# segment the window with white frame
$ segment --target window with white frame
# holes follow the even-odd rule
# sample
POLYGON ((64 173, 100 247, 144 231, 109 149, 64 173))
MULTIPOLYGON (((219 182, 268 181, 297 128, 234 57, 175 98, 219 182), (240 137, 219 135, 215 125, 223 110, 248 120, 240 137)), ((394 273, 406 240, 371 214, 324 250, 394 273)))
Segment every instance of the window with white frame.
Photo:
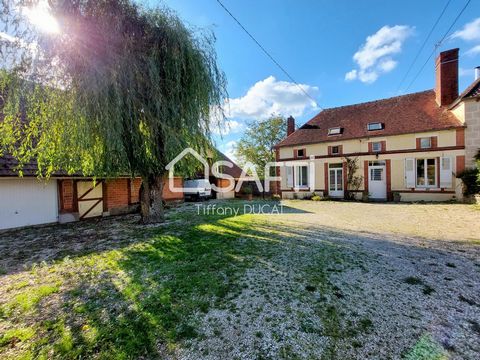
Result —
POLYGON ((368 123, 367 127, 368 131, 383 130, 383 123, 379 122, 374 122, 372 123, 368 123))
POLYGON ((328 135, 338 135, 342 134, 342 128, 340 127, 336 127, 332 128, 329 128, 328 131, 328 135))
POLYGON ((416 159, 416 187, 433 187, 437 186, 436 181, 437 167, 436 158, 429 158, 425 159, 416 159))
POLYGON ((375 160, 373 161, 369 161, 369 166, 384 166, 386 165, 386 161, 384 160, 375 160))
POLYGON ((331 149, 331 154, 339 154, 340 150, 339 151, 339 146, 332 146, 331 149))
POLYGON ((373 142, 372 145, 372 151, 375 152, 381 152, 382 150, 382 143, 380 142, 373 142))
POLYGON ((424 149, 429 148, 431 148, 431 139, 430 137, 426 137, 424 138, 420 138, 420 148, 424 149))
POLYGON ((303 187, 308 187, 308 166, 304 165, 305 166, 297 166, 295 169, 295 186, 300 188, 303 187))

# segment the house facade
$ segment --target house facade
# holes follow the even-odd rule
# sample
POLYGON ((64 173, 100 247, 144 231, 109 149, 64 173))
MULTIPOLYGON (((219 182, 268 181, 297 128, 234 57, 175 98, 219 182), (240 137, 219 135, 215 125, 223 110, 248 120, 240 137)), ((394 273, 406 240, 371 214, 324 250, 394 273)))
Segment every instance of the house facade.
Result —
POLYGON ((462 94, 458 95, 458 48, 440 53, 436 60, 436 89, 371 102, 326 109, 295 131, 294 118, 288 118, 287 137, 276 146, 277 161, 284 162, 279 171, 282 180, 278 186, 283 198, 300 198, 313 193, 334 198, 343 198, 346 190, 353 192, 356 198, 367 197, 374 200, 393 200, 395 192, 404 201, 445 201, 462 198, 462 182, 455 176, 467 167, 474 166, 474 158, 480 147, 480 81, 477 68, 477 78, 462 94), (357 165, 355 175, 360 181, 355 187, 348 178, 347 159, 355 161, 357 165))

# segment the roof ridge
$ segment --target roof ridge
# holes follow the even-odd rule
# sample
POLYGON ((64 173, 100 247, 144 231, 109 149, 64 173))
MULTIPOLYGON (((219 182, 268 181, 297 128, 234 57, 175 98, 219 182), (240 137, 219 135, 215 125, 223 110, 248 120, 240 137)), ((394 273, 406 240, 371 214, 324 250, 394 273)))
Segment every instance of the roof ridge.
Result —
POLYGON ((426 90, 416 92, 384 98, 363 102, 353 104, 343 105, 335 107, 327 108, 321 111, 311 119, 304 124, 308 124, 312 121, 316 119, 321 113, 325 111, 332 110, 342 109, 355 106, 371 104, 385 101, 395 99, 401 98, 409 96, 421 94, 423 93, 434 92, 434 89, 430 89, 426 90))

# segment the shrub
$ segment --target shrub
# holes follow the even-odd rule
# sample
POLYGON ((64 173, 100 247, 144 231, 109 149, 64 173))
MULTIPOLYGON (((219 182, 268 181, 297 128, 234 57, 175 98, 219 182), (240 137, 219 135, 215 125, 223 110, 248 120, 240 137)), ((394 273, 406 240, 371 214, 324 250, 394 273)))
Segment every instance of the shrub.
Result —
POLYGON ((476 194, 480 192, 479 169, 477 168, 470 168, 466 169, 459 174, 457 174, 457 178, 461 179, 463 183, 463 192, 465 196, 476 194))
POLYGON ((393 192, 393 201, 397 203, 401 201, 401 194, 398 192, 393 192))
POLYGON ((242 188, 243 195, 244 194, 249 195, 253 193, 252 187, 249 185, 247 185, 242 188))
POLYGON ((272 196, 272 200, 279 201, 281 200, 281 196, 277 194, 273 194, 272 196))
POLYGON ((353 158, 345 157, 346 163, 346 169, 347 185, 344 192, 344 200, 355 200, 355 191, 359 190, 363 181, 363 176, 357 174, 358 169, 359 171, 358 157, 353 158))
POLYGON ((320 201, 323 199, 319 196, 317 195, 313 195, 315 196, 312 196, 311 200, 314 201, 320 201))
POLYGON ((363 191, 362 192, 362 201, 367 202, 369 201, 369 192, 365 190, 363 191))

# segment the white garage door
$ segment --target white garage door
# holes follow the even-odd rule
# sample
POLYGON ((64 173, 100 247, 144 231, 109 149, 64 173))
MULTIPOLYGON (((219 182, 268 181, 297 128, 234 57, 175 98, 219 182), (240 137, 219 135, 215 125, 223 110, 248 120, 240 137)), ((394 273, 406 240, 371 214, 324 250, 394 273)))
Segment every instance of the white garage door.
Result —
POLYGON ((46 183, 35 179, 0 179, 0 229, 11 228, 39 224, 56 222, 58 214, 57 189, 57 184, 56 180, 51 180, 46 183))

